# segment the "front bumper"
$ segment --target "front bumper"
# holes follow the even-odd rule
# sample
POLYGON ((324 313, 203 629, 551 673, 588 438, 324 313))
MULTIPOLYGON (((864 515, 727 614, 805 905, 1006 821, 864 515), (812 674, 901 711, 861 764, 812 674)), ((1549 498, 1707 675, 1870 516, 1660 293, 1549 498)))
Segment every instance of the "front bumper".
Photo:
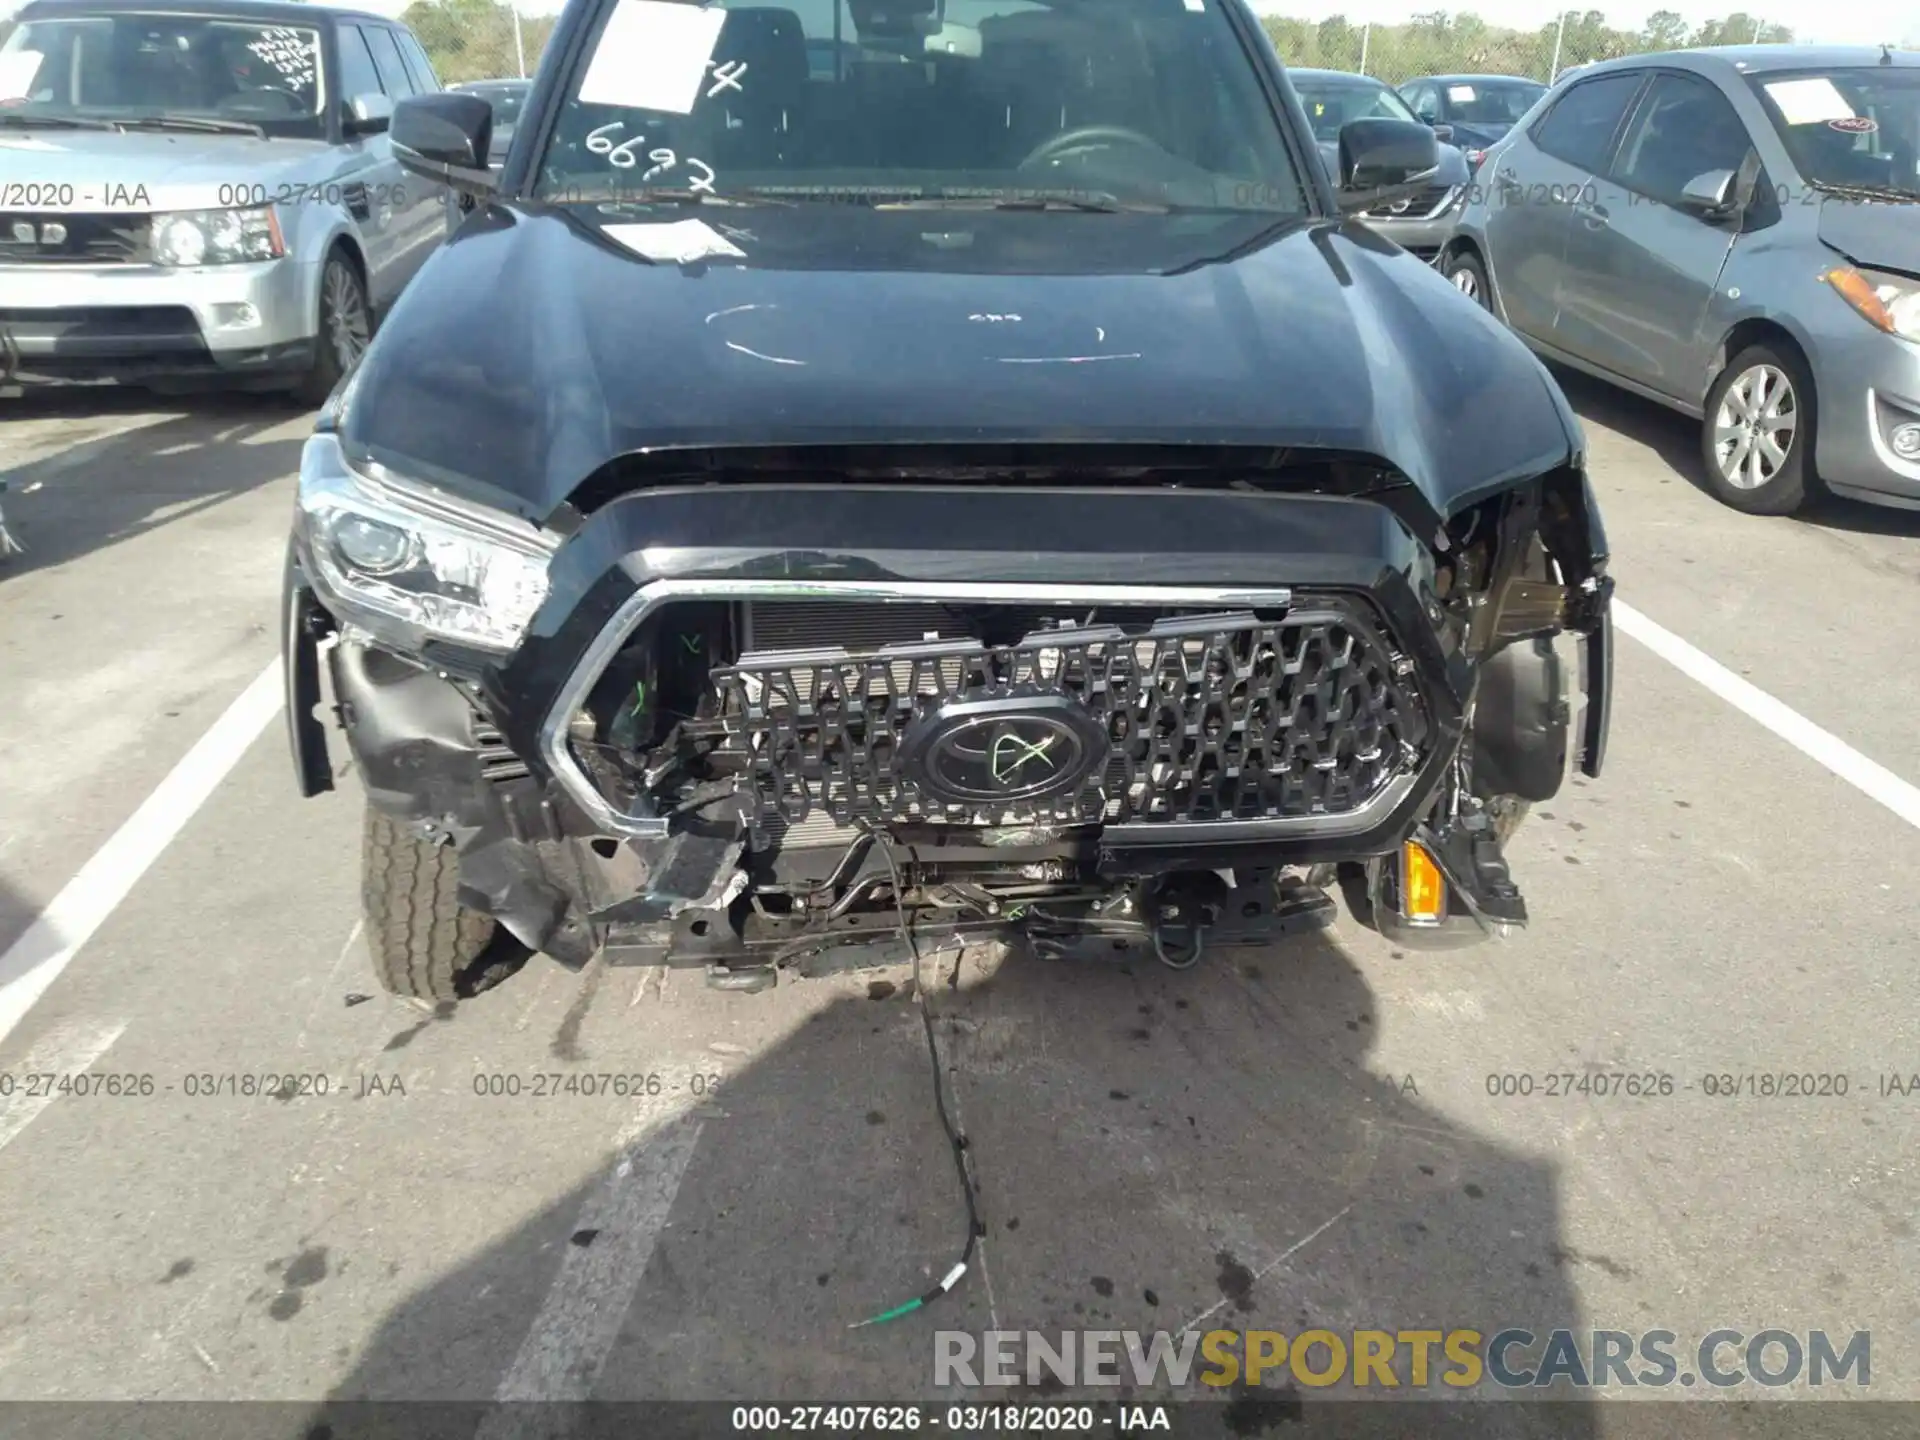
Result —
POLYGON ((178 269, 148 265, 0 265, 0 380, 140 379, 179 376, 278 373, 300 369, 310 362, 317 328, 317 271, 311 264, 284 258, 275 261, 178 269))
POLYGON ((1852 498, 1902 507, 1920 507, 1920 459, 1901 459, 1891 447, 1892 431, 1901 426, 1920 426, 1920 342, 1870 331, 1843 344, 1828 345, 1815 352, 1815 385, 1821 402, 1816 440, 1816 468, 1828 488, 1852 498))
MULTIPOLYGON (((339 631, 325 670, 371 804, 459 847, 467 902, 498 916, 529 946, 578 964, 628 928, 726 910, 745 838, 693 817, 663 816, 604 793, 571 750, 572 725, 605 666, 655 607, 694 597, 722 601, 778 596, 897 603, 943 594, 1027 604, 1038 599, 1127 603, 1267 606, 1276 591, 1346 594, 1378 616, 1424 707, 1429 725, 1418 764, 1378 800, 1347 815, 1100 827, 1083 853, 1086 874, 1114 883, 1199 869, 1253 870, 1367 860, 1393 851, 1427 819, 1456 773, 1476 671, 1435 629, 1432 555, 1395 512, 1365 499, 1146 490, 1019 490, 1020 526, 1005 519, 1016 492, 900 486, 738 486, 639 493, 602 506, 553 558, 550 594, 518 651, 502 664, 437 646, 409 661, 334 620, 297 543, 288 570, 285 634, 291 746, 304 793, 329 788, 317 656, 326 635, 339 631)), ((1603 625, 1589 637, 1587 770, 1598 773, 1612 673, 1603 625)))

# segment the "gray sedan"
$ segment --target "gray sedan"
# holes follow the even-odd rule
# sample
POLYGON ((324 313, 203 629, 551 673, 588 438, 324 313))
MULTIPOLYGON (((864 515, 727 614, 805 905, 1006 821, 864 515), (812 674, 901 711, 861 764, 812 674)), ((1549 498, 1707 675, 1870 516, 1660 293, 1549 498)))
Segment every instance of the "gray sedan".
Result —
POLYGON ((1560 83, 1487 157, 1441 266, 1460 288, 1497 312, 1539 353, 1700 418, 1707 484, 1723 502, 1750 513, 1790 513, 1821 488, 1872 502, 1920 508, 1920 53, 1768 45, 1670 53, 1597 64, 1560 83))

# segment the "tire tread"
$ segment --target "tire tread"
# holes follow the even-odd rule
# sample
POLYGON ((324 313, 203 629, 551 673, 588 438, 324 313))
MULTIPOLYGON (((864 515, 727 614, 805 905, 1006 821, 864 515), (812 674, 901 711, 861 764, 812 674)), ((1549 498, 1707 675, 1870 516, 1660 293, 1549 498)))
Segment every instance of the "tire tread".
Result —
POLYGON ((497 922, 492 917, 458 903, 458 856, 454 846, 423 841, 390 817, 368 805, 363 834, 362 898, 368 947, 378 981, 392 994, 439 1003, 462 999, 461 980, 494 940, 497 922))

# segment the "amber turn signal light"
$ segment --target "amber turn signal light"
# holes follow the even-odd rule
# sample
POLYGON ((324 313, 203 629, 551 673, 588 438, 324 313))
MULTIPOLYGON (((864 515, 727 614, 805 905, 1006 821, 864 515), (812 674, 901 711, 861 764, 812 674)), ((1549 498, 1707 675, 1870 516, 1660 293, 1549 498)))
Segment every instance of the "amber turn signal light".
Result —
POLYGON ((1401 899, 1403 914, 1407 920, 1426 923, 1437 923, 1445 917, 1447 907, 1445 882, 1437 864, 1427 850, 1416 841, 1408 841, 1403 845, 1401 869, 1401 899))

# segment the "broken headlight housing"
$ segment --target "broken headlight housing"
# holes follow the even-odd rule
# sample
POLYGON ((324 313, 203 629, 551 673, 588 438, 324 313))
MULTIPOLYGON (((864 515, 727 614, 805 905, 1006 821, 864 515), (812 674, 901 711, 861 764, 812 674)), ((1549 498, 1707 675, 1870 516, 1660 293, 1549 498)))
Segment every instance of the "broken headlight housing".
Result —
POLYGON ((339 612, 401 649, 416 650, 427 640, 442 640, 482 650, 508 652, 517 646, 548 591, 548 563, 559 542, 554 536, 527 523, 377 467, 359 468, 349 464, 335 435, 323 433, 309 437, 302 454, 296 520, 312 560, 314 584, 339 612))

